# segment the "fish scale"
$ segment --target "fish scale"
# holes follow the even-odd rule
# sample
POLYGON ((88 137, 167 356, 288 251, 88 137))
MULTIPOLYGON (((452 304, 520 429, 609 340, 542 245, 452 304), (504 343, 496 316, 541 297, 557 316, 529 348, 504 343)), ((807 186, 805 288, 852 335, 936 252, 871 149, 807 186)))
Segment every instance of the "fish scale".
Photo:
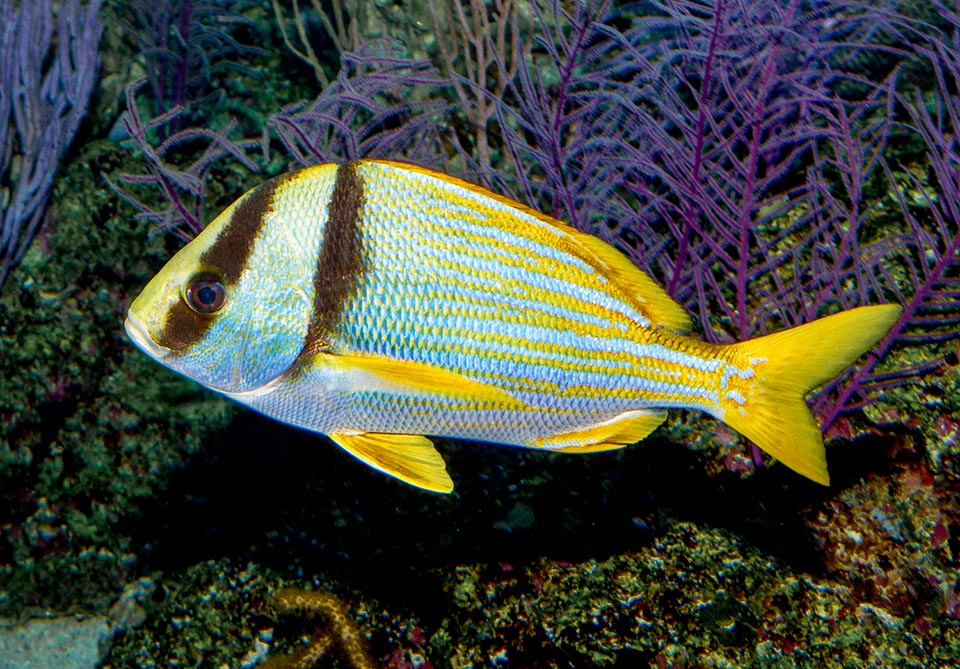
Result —
POLYGON ((619 448, 642 440, 664 420, 666 408, 696 409, 723 420, 788 466, 822 484, 829 482, 822 436, 802 397, 811 389, 839 373, 885 334, 901 312, 895 304, 849 310, 791 330, 732 345, 714 345, 688 336, 690 317, 658 286, 615 249, 548 216, 469 183, 413 165, 363 159, 341 165, 324 164, 279 177, 249 191, 168 262, 131 305, 125 327, 135 344, 161 363, 276 420, 322 433, 368 465, 422 488, 447 493, 454 487, 441 457, 425 434, 581 453, 619 448))
MULTIPOLYGON (((457 371, 481 380, 491 375, 515 378, 518 386, 556 377, 557 371, 577 375, 562 384, 588 387, 597 385, 600 374, 612 378, 603 388, 620 388, 625 382, 625 367, 609 365, 610 329, 585 324, 620 322, 624 330, 633 325, 621 311, 602 310, 587 299, 596 299, 598 279, 587 293, 573 280, 563 280, 564 294, 555 289, 560 270, 557 263, 546 264, 522 260, 512 267, 503 260, 520 255, 507 246, 508 233, 472 235, 473 239, 489 240, 486 247, 470 246, 459 254, 475 261, 461 266, 428 242, 432 237, 444 239, 444 246, 453 244, 446 235, 466 237, 470 229, 456 216, 438 216, 449 194, 435 189, 409 199, 410 207, 390 206, 389 197, 367 196, 363 210, 364 233, 380 241, 370 249, 370 270, 364 279, 362 291, 350 301, 342 326, 343 345, 354 350, 452 367, 450 360, 455 350, 467 351, 457 371), (472 300, 478 289, 450 291, 450 286, 472 286, 477 276, 495 277, 510 287, 495 304, 497 311, 479 314, 472 300), (413 238, 414 244, 399 244, 404 227, 393 221, 421 221, 420 234, 413 238), (539 324, 513 323, 502 318, 500 310, 535 315, 539 324), (368 326, 378 323, 417 347, 393 347, 382 331, 368 326), (414 258, 421 258, 413 277, 395 270, 414 258), (369 296, 386 294, 399 297, 387 306, 369 296), (526 277, 526 283, 510 283, 516 276, 526 277), (424 293, 442 297, 433 301, 423 299, 424 293), (589 365, 604 372, 583 373, 589 365), (521 302, 512 301, 513 296, 523 296, 521 302), (434 213, 424 219, 423 211, 434 213), (534 275, 534 266, 543 272, 534 275)), ((375 172, 397 170, 372 164, 361 171, 374 193, 390 193, 374 186, 387 178, 375 172)), ((489 218, 474 215, 467 225, 492 227, 518 223, 493 216, 497 213, 488 208, 489 218)), ((576 260, 563 268, 584 274, 585 265, 576 260)), ((540 396, 540 406, 549 406, 550 389, 546 387, 540 396)), ((618 411, 621 401, 607 407, 596 406, 596 410, 618 411)), ((541 245, 527 249, 529 255, 543 252, 541 245)), ((604 292, 605 301, 612 302, 616 297, 604 292)))

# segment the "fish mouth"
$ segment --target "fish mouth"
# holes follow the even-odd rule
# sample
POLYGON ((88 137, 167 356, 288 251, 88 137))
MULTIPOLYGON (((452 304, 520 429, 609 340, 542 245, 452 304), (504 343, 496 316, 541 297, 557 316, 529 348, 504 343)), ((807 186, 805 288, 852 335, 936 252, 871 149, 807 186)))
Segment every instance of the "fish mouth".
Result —
POLYGON ((124 323, 124 328, 127 335, 136 346, 155 359, 161 360, 170 354, 170 349, 160 346, 147 334, 147 330, 140 318, 130 311, 124 323))

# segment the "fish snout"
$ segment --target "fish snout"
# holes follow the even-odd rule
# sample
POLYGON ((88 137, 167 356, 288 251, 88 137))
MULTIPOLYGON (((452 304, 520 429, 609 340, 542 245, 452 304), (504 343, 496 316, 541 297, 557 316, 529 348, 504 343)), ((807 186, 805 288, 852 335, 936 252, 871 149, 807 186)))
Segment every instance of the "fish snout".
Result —
POLYGON ((159 345, 154 340, 150 335, 147 328, 141 319, 134 313, 130 310, 124 322, 124 328, 127 335, 134 344, 145 353, 157 360, 162 360, 171 353, 170 349, 159 345))

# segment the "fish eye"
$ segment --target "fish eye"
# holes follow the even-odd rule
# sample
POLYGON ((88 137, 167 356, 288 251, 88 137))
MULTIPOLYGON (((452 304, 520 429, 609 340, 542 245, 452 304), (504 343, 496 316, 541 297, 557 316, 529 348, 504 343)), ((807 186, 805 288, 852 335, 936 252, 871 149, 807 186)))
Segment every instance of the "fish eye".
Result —
POLYGON ((185 291, 185 299, 189 307, 200 314, 212 314, 218 312, 224 305, 226 301, 226 290, 220 282, 207 278, 196 278, 188 285, 185 291))

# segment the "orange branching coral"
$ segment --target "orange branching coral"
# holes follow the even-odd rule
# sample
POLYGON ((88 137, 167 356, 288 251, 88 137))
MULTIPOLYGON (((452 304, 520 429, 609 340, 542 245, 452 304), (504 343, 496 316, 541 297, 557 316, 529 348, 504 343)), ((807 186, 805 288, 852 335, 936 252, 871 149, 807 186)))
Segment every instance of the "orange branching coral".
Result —
POLYGON ((368 651, 362 636, 353 621, 345 604, 330 593, 292 589, 283 589, 274 594, 273 608, 278 615, 293 615, 310 620, 319 618, 325 621, 325 626, 318 629, 311 643, 303 650, 291 656, 270 658, 260 669, 313 669, 320 666, 320 662, 337 650, 351 669, 375 669, 375 664, 368 651))

